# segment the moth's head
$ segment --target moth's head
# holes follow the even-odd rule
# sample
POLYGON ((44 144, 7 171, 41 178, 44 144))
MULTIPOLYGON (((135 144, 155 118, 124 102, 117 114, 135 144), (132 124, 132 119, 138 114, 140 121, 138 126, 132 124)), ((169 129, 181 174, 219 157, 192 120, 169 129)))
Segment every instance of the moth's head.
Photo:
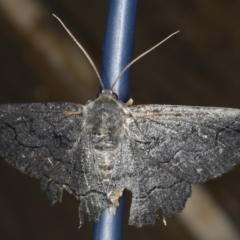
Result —
MULTIPOLYGON (((132 106, 133 102, 134 101, 130 98, 126 103, 122 103, 121 101, 118 101, 118 95, 116 93, 109 89, 105 89, 101 91, 97 96, 96 102, 110 102, 118 105, 118 106, 122 104, 126 106, 132 106)), ((92 101, 88 101, 88 103, 90 102, 92 101)))
POLYGON ((111 90, 107 89, 102 90, 98 95, 97 98, 105 97, 106 98, 111 98, 117 100, 118 100, 118 95, 111 90))
POLYGON ((114 103, 118 102, 118 95, 111 90, 107 89, 105 89, 98 93, 98 94, 95 100, 88 100, 86 104, 86 105, 91 106, 94 104, 94 105, 98 104, 107 103, 114 103))

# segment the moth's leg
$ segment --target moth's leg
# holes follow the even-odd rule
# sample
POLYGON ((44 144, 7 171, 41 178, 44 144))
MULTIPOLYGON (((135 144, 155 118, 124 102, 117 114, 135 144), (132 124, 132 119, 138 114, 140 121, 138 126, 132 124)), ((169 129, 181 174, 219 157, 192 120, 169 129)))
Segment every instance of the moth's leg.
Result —
POLYGON ((133 105, 133 99, 131 97, 125 104, 125 106, 129 107, 133 105))

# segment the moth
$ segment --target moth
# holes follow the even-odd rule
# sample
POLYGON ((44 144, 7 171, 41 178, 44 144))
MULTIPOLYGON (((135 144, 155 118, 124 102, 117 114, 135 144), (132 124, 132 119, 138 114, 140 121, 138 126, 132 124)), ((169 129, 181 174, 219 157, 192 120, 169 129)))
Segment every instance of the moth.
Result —
MULTIPOLYGON (((233 168, 240 160, 240 110, 227 108, 162 105, 144 105, 132 106, 132 100, 125 104, 117 99, 117 95, 111 90, 103 89, 97 99, 89 102, 85 105, 70 103, 50 103, 12 104, 0 105, 0 153, 9 164, 32 177, 40 179, 42 190, 46 192, 50 205, 62 200, 62 194, 63 188, 80 201, 79 209, 80 227, 83 222, 83 215, 88 214, 90 220, 98 221, 102 211, 108 207, 113 215, 119 205, 118 200, 125 188, 132 192, 132 200, 130 212, 129 224, 139 227, 150 224, 154 224, 158 216, 158 209, 161 208, 164 216, 168 217, 177 211, 181 211, 191 194, 191 184, 202 182, 217 177, 233 168)), ((133 63, 135 59, 125 69, 133 63)))

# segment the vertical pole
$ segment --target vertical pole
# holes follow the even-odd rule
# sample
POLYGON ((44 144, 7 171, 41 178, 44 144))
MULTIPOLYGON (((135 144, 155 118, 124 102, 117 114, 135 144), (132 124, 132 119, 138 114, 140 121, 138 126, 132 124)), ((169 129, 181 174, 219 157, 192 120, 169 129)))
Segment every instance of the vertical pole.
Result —
MULTIPOLYGON (((108 13, 106 26, 104 43, 103 47, 102 68, 102 78, 104 85, 106 89, 110 89, 113 83, 121 71, 132 59, 133 42, 134 38, 135 26, 138 0, 109 0, 108 13)), ((130 73, 130 69, 128 69, 119 80, 115 86, 113 90, 118 96, 121 101, 126 102, 129 97, 130 73)))
MULTIPOLYGON (((107 19, 103 49, 102 66, 102 78, 105 89, 110 89, 121 70, 131 61, 132 55, 133 44, 138 0, 109 0, 108 12, 107 19)), ((119 206, 115 215, 111 215, 108 209, 105 209, 102 214, 99 222, 94 223, 93 240, 120 240, 122 236, 123 207, 124 201, 122 196, 119 200, 120 206, 119 206)), ((124 73, 115 86, 113 90, 122 102, 126 102, 129 98, 130 74, 130 69, 124 73)))

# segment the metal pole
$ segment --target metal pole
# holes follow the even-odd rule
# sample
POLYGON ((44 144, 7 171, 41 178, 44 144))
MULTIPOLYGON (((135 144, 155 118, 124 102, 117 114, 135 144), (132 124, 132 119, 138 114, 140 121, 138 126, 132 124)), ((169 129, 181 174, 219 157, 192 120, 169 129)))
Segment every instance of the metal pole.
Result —
MULTIPOLYGON (((138 0, 109 0, 108 12, 107 19, 105 36, 103 48, 102 67, 102 78, 105 89, 110 89, 114 81, 123 68, 131 61, 132 55, 134 35, 138 0)), ((102 213, 100 221, 94 224, 93 240, 120 240, 122 236, 123 207, 124 201, 122 196, 119 200, 120 204, 115 215, 111 215, 107 209, 102 213)), ((126 102, 129 98, 130 73, 130 69, 124 73, 115 86, 113 90, 118 96, 120 101, 126 102)))

